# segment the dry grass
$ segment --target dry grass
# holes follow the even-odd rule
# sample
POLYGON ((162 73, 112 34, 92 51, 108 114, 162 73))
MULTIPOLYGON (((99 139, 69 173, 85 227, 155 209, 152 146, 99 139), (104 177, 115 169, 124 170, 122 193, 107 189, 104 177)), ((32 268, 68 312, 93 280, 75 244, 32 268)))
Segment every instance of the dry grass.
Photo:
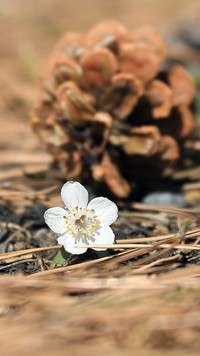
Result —
POLYGON ((90 273, 82 279, 78 276, 68 275, 61 279, 32 280, 21 277, 1 277, 0 306, 1 313, 0 324, 1 331, 0 336, 1 351, 3 355, 42 355, 46 354, 53 355, 64 355, 68 354, 83 355, 101 354, 119 355, 123 352, 128 355, 136 354, 149 355, 158 355, 163 352, 167 355, 173 355, 177 354, 188 355, 198 354, 200 343, 199 339, 200 311, 199 299, 200 285, 199 281, 200 273, 199 268, 194 267, 186 270, 172 272, 167 275, 154 278, 143 276, 122 277, 117 279, 108 277, 99 279, 90 277, 90 273))
MULTIPOLYGON (((179 261, 181 257, 179 252, 171 256, 165 257, 167 253, 176 249, 178 243, 181 252, 180 233, 163 236, 156 236, 149 238, 153 243, 151 247, 143 245, 145 238, 137 238, 138 245, 142 243, 141 247, 121 252, 113 256, 44 271, 38 272, 28 276, 21 275, 0 277, 0 331, 0 341, 2 354, 10 356, 15 355, 64 355, 68 354, 83 355, 103 354, 116 355, 133 355, 133 349, 135 354, 148 355, 159 355, 163 352, 167 355, 197 355, 200 345, 199 337, 200 319, 200 306, 199 302, 200 284, 200 270, 199 266, 180 268, 179 261), (131 263, 123 264, 134 257, 141 257, 131 263), (170 245, 162 249, 163 240, 170 245), (13 339, 11 344, 10 340, 11 334, 13 339)), ((58 249, 58 245, 1 254, 1 260, 8 263, 16 263, 20 258, 29 259, 42 252, 53 249, 58 249)), ((194 241, 198 241, 200 234, 199 227, 186 232, 184 236, 188 250, 195 246, 194 241)), ((178 214, 191 219, 193 215, 192 227, 196 222, 196 215, 189 210, 173 209, 178 214)), ((172 210, 163 208, 171 214, 172 210)))

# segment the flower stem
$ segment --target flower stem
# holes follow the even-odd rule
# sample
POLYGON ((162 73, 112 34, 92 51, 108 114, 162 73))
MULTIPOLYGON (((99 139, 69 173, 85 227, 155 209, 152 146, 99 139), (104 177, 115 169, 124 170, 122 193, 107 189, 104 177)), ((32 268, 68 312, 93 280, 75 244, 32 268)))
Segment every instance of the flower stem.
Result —
POLYGON ((68 259, 71 254, 66 251, 63 246, 62 246, 52 261, 50 266, 49 269, 51 269, 57 267, 59 265, 61 266, 64 262, 68 260, 68 259))

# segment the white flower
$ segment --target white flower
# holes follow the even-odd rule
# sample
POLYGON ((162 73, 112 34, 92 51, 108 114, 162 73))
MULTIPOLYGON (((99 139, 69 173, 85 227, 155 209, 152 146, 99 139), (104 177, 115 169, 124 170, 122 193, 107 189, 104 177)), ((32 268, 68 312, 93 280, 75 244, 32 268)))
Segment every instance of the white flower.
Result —
MULTIPOLYGON (((115 235, 109 225, 116 221, 118 214, 118 209, 115 203, 106 198, 102 197, 94 198, 88 205, 88 192, 80 183, 69 181, 62 186, 61 193, 62 199, 65 205, 65 209, 60 207, 49 208, 44 214, 44 218, 47 225, 56 233, 60 235, 58 238, 58 243, 64 246, 65 250, 73 254, 82 254, 88 249, 76 246, 86 244, 92 246, 92 244, 113 244, 115 235)), ((96 250, 106 250, 103 248, 93 248, 96 250)))

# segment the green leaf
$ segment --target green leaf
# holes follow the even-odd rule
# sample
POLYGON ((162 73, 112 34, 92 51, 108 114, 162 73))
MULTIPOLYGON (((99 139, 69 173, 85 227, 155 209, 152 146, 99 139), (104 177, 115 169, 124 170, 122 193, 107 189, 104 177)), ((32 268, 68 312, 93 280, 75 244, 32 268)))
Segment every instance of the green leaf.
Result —
POLYGON ((96 251, 95 249, 95 254, 99 257, 97 258, 101 258, 105 257, 110 256, 110 254, 108 250, 102 251, 96 251))
POLYGON ((69 257, 71 254, 66 251, 63 246, 62 246, 52 261, 51 266, 50 264, 50 269, 57 267, 58 265, 62 265, 65 261, 67 261, 69 257))

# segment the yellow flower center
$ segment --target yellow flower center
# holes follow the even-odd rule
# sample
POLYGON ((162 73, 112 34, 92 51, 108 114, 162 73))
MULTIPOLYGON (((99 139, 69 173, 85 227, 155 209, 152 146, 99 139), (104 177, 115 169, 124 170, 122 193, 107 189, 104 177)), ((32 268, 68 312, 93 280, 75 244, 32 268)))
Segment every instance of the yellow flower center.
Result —
POLYGON ((65 221, 67 230, 69 230, 73 236, 77 237, 78 236, 82 236, 86 237, 88 235, 92 235, 98 230, 100 226, 100 222, 95 214, 94 210, 76 207, 68 211, 68 215, 65 217, 65 221))

